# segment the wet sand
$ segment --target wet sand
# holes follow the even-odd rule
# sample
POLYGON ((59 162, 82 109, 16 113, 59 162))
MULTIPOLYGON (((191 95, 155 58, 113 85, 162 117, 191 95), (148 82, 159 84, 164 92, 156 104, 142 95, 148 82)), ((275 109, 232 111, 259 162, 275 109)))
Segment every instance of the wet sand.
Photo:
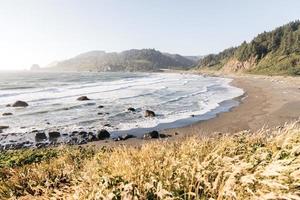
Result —
POLYGON ((271 77, 252 75, 226 75, 225 77, 233 78, 233 80, 231 84, 237 87, 242 88, 245 92, 245 97, 241 99, 241 104, 230 111, 229 112, 221 113, 215 118, 190 125, 186 127, 178 128, 171 130, 166 130, 166 133, 178 132, 181 136, 188 135, 195 135, 193 134, 208 135, 216 132, 227 133, 233 133, 244 130, 256 131, 262 128, 275 128, 283 125, 287 122, 291 122, 300 118, 300 78, 294 77, 271 77))
MULTIPOLYGON (((272 129, 283 125, 286 123, 296 121, 300 116, 300 77, 274 77, 254 75, 238 75, 234 74, 224 75, 216 74, 219 76, 233 78, 232 85, 241 88, 245 91, 245 95, 240 100, 240 105, 232 109, 228 112, 221 113, 214 118, 205 121, 201 121, 184 127, 166 130, 162 131, 161 133, 172 135, 168 140, 176 140, 184 137, 193 135, 202 136, 210 136, 216 133, 234 133, 245 130, 255 131, 264 128, 268 128, 272 129)), ((91 143, 91 144, 103 146, 104 145, 112 146, 119 145, 130 145, 139 146, 149 141, 138 139, 130 139, 125 141, 115 142, 111 140, 91 143)))

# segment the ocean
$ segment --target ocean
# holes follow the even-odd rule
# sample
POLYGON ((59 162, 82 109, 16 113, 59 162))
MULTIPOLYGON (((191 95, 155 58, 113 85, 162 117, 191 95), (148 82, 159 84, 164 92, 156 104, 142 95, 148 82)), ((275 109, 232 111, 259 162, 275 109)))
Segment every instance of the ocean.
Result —
POLYGON ((7 143, 11 140, 34 140, 34 135, 29 132, 35 130, 61 130, 66 132, 78 129, 87 129, 96 130, 104 128, 116 135, 126 133, 138 134, 144 131, 178 127, 213 117, 220 112, 226 111, 239 104, 234 98, 243 95, 243 90, 230 85, 231 79, 216 77, 205 77, 200 75, 171 73, 136 73, 112 72, 94 73, 90 72, 66 73, 41 73, 20 72, 16 73, 0 73, 0 124, 9 126, 0 136, 0 143, 7 143), (7 104, 11 104, 18 100, 26 101, 30 106, 24 108, 5 107, 7 104), (143 117, 146 109, 156 112, 156 117, 150 118, 143 117), (92 100, 86 101, 78 101, 77 98, 84 95, 92 100), (135 108, 135 112, 128 111, 129 106, 135 108), (9 116, 2 116, 3 113, 13 113, 9 116), (6 138, 2 137, 5 132, 6 138), (6 136, 12 134, 11 138, 6 136))

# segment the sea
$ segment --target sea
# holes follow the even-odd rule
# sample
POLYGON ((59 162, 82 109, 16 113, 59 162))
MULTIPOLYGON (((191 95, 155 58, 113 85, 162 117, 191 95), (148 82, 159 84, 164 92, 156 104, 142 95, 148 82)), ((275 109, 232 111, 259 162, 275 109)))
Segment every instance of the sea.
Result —
POLYGON ((240 104, 236 98, 244 94, 244 90, 230 85, 231 79, 227 78, 215 77, 181 73, 144 73, 122 72, 69 72, 65 73, 51 72, 14 72, 0 73, 0 126, 10 126, 0 134, 0 144, 7 143, 12 140, 18 140, 23 141, 34 140, 34 135, 29 133, 33 130, 59 130, 67 132, 79 129, 99 130, 104 128, 114 135, 129 133, 140 135, 147 131, 154 130, 160 130, 188 125, 203 120, 215 117, 218 113, 225 112, 240 104), (23 108, 8 107, 5 105, 13 103, 18 100, 26 101, 30 106, 23 108), (153 110, 157 116, 149 118, 144 116, 145 110, 153 110), (79 96, 87 96, 90 101, 77 101, 79 96), (135 108, 135 112, 127 111, 130 107, 135 108), (2 116, 3 113, 13 113, 9 116, 2 116))

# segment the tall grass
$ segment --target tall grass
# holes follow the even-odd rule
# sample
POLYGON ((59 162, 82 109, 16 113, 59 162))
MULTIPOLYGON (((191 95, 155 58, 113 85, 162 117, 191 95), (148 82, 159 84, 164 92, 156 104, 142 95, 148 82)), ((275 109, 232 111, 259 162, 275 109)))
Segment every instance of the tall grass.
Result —
MULTIPOLYGON (((43 152, 56 151, 55 156, 48 156, 44 159, 17 165, 10 165, 6 162, 2 162, 2 167, 0 171, 0 199, 16 198, 25 199, 167 199, 291 199, 300 199, 300 132, 299 123, 294 123, 279 128, 275 131, 264 130, 254 133, 246 131, 234 134, 229 134, 208 138, 191 137, 180 141, 159 141, 146 144, 141 147, 119 147, 98 149, 94 147, 87 148, 61 147, 57 149, 35 150, 26 150, 31 152, 20 153, 20 157, 25 157, 33 153, 39 155, 43 152)), ((5 157, 16 152, 8 152, 5 157)))

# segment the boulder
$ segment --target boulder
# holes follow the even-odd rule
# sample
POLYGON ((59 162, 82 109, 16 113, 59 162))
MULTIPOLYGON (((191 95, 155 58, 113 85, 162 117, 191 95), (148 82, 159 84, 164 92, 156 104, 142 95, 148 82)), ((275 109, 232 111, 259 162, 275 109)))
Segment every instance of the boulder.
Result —
POLYGON ((7 129, 10 127, 8 126, 0 125, 0 130, 7 129))
POLYGON ((27 107, 28 105, 28 103, 24 101, 16 101, 13 105, 12 103, 12 107, 27 107))
POLYGON ((37 132, 35 135, 35 140, 37 141, 46 140, 47 138, 46 134, 43 132, 37 132))
POLYGON ((104 106, 103 105, 99 105, 98 108, 104 108, 104 106))
POLYGON ((60 136, 60 132, 54 131, 48 133, 50 139, 55 138, 61 137, 60 136))
POLYGON ((107 130, 103 129, 98 131, 97 130, 97 135, 96 136, 98 140, 103 140, 110 137, 110 134, 107 130))
POLYGON ((130 106, 127 110, 131 112, 135 112, 137 110, 135 108, 131 107, 130 106))
POLYGON ((155 117, 156 116, 155 112, 154 112, 150 110, 146 110, 145 113, 145 117, 155 117))
POLYGON ((150 139, 159 138, 159 132, 157 131, 150 131, 152 132, 145 133, 143 137, 145 139, 150 139))
POLYGON ((11 107, 11 104, 7 104, 6 107, 11 107))
POLYGON ((77 100, 80 101, 84 101, 91 100, 86 96, 80 96, 82 97, 78 97, 77 100))
POLYGON ((3 113, 2 116, 7 116, 14 115, 12 113, 3 113))

